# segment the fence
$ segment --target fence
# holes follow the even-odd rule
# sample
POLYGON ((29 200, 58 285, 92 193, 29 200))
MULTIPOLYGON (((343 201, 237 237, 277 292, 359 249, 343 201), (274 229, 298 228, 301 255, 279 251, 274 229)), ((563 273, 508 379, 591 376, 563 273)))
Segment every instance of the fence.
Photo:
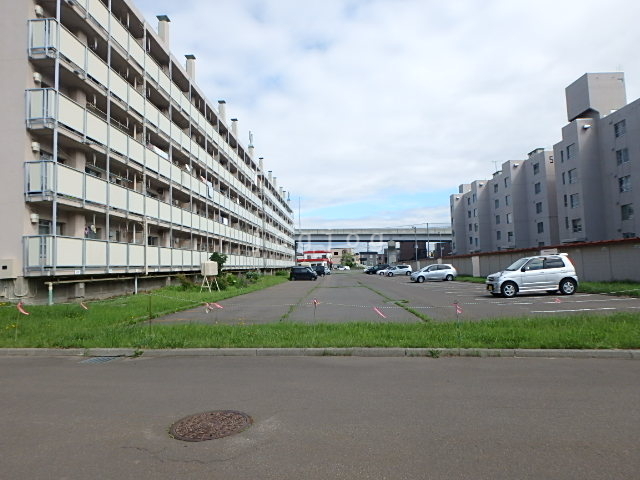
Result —
MULTIPOLYGON (((568 254, 575 266, 580 281, 629 281, 640 282, 640 238, 631 239, 606 241, 546 247, 542 250, 568 254)), ((508 251, 492 252, 445 257, 441 262, 453 264, 460 275, 483 277, 495 272, 502 270, 519 258, 541 254, 541 249, 523 249, 508 251)), ((421 261, 422 266, 427 264, 421 261)))

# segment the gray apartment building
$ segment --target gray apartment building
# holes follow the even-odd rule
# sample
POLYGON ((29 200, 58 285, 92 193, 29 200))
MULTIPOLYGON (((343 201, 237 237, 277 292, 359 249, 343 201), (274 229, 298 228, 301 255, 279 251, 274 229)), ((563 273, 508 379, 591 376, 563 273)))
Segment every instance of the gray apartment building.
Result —
POLYGON ((196 83, 195 56, 189 55, 181 62, 169 50, 169 18, 160 15, 157 33, 129 0, 59 0, 36 3, 29 0, 5 8, 1 19, 3 38, 0 47, 3 116, 0 137, 5 153, 0 210, 3 226, 0 232, 0 294, 7 299, 27 298, 55 283, 56 295, 82 297, 86 288, 105 280, 100 288, 117 285, 119 277, 128 282, 198 271, 213 251, 228 254, 227 267, 234 270, 283 268, 294 264, 293 214, 282 188, 256 155, 250 138, 248 147, 239 140, 237 119, 227 119, 225 101, 210 102, 196 83))
POLYGON ((640 203, 640 99, 627 106, 624 73, 598 73, 584 75, 566 89, 568 124, 562 130, 562 140, 554 146, 554 155, 556 159, 559 225, 561 242, 596 241, 638 237, 640 233, 639 219, 634 216, 634 207, 640 203), (632 188, 635 180, 636 188, 632 188))
POLYGON ((637 237, 640 229, 633 210, 640 200, 640 189, 632 190, 633 180, 640 178, 640 111, 640 100, 627 105, 623 73, 599 73, 585 75, 566 88, 567 114, 569 124, 562 128, 562 140, 549 151, 539 148, 532 151, 525 160, 505 162, 490 180, 478 180, 470 184, 460 185, 458 194, 450 196, 451 217, 454 242, 454 253, 461 254, 547 246, 569 243, 620 239, 637 237), (481 185, 488 189, 487 202, 475 204, 479 196, 473 185, 481 185), (491 219, 490 223, 475 222, 474 218, 486 218, 487 214, 491 219))

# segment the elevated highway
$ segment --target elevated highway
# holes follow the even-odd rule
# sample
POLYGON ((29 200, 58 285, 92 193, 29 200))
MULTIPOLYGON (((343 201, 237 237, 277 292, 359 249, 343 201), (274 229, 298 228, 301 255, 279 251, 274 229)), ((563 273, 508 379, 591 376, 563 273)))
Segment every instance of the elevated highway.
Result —
POLYGON ((341 229, 296 229, 295 234, 295 242, 306 243, 333 244, 344 244, 369 243, 395 241, 400 242, 412 241, 431 242, 452 242, 452 237, 451 226, 436 225, 424 227, 392 228, 363 228, 341 229))

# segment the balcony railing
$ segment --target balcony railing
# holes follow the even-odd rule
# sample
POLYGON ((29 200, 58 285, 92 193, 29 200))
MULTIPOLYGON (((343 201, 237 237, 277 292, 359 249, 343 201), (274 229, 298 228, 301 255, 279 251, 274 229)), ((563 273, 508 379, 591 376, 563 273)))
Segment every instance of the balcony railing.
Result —
MULTIPOLYGON (((114 184, 64 165, 48 161, 25 163, 25 193, 29 196, 50 196, 54 193, 64 198, 106 206, 164 222, 198 230, 205 234, 214 234, 220 237, 233 240, 255 246, 263 246, 261 238, 230 226, 218 223, 211 219, 147 196, 133 190, 114 184)), ((242 207, 223 198, 219 200, 223 206, 239 213, 242 207)), ((266 225, 268 231, 275 233, 273 227, 266 225)), ((287 252, 293 254, 293 248, 287 252)), ((277 251, 284 251, 281 247, 277 251)))
MULTIPOLYGON (((127 243, 111 242, 100 240, 63 236, 40 235, 24 237, 24 248, 25 270, 26 275, 43 274, 52 268, 79 275, 87 273, 103 273, 165 271, 198 271, 202 262, 207 261, 210 256, 209 252, 127 243)), ((228 254, 225 268, 233 269, 285 268, 294 264, 293 260, 273 260, 232 254, 228 254)))

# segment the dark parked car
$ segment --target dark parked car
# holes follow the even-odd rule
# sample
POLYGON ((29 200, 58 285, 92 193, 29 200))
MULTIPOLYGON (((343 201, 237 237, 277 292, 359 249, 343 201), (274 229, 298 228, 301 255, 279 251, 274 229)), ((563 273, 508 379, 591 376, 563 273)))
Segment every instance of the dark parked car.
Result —
POLYGON ((303 266, 295 266, 291 268, 290 276, 290 280, 306 280, 304 279, 313 280, 317 280, 318 274, 309 267, 303 266))
POLYGON ((384 269, 389 268, 389 265, 387 264, 379 264, 377 265, 376 265, 367 270, 365 273, 370 274, 377 274, 378 271, 384 269))
POLYGON ((317 265, 313 267, 312 268, 316 273, 318 276, 324 276, 326 273, 326 267, 322 265, 317 265))

